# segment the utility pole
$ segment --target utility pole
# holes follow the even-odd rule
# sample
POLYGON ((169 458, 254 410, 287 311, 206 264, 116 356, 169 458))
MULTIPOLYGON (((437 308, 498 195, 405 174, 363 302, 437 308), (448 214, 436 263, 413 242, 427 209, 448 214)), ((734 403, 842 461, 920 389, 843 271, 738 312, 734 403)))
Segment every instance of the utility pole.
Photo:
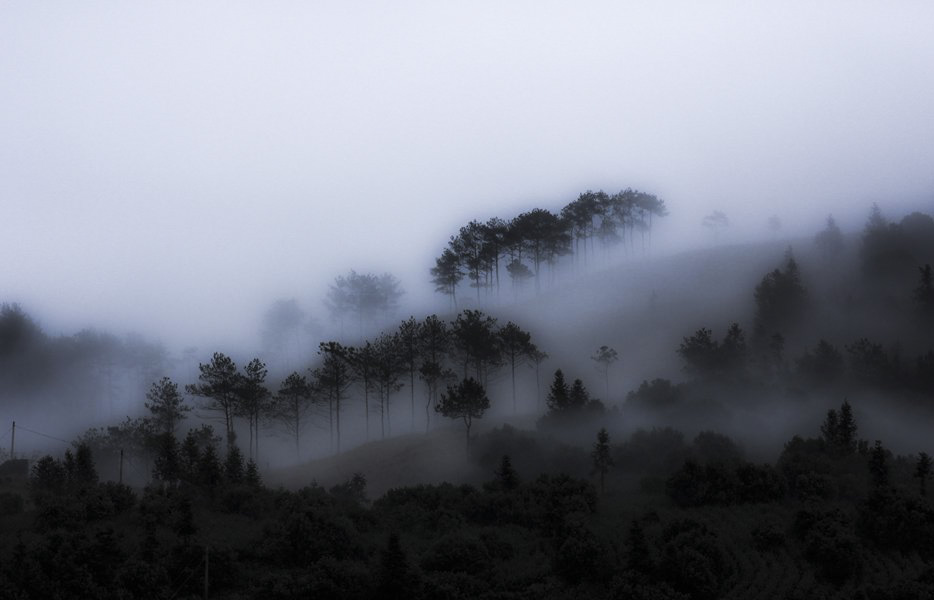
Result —
POLYGON ((204 562, 204 588, 203 592, 204 596, 204 600, 208 600, 209 596, 209 549, 207 545, 205 545, 204 562))
POLYGON ((13 460, 15 457, 15 419, 12 423, 11 437, 10 460, 13 460))
POLYGON ((123 448, 120 449, 119 472, 119 484, 123 484, 123 470, 124 452, 123 448))

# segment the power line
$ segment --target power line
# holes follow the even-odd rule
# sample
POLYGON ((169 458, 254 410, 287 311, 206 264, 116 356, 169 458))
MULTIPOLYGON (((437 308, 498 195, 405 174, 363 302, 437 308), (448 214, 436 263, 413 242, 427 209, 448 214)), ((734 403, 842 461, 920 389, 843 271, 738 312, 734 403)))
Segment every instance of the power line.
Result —
POLYGON ((36 431, 30 429, 19 424, 18 429, 19 429, 47 438, 67 444, 71 445, 71 442, 60 438, 43 433, 36 431))

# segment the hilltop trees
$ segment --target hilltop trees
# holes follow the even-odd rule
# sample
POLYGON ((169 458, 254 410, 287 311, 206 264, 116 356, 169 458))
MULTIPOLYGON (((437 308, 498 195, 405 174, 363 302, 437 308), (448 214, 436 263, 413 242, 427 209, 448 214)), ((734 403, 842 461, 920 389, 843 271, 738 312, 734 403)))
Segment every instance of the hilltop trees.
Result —
POLYGON ((516 294, 526 279, 535 278, 537 292, 541 289, 542 265, 549 265, 553 277, 557 261, 570 253, 582 259, 594 251, 594 239, 599 237, 605 249, 624 240, 627 232, 632 250, 635 230, 641 232, 643 253, 646 247, 646 234, 650 238, 654 217, 662 217, 668 214, 665 203, 654 195, 627 189, 611 196, 603 191, 586 191, 556 213, 539 207, 525 212, 508 221, 495 217, 485 222, 472 220, 453 235, 430 271, 436 291, 449 295, 455 308, 457 284, 466 276, 476 291, 477 303, 481 301, 480 289, 500 288, 500 262, 504 260, 516 294))

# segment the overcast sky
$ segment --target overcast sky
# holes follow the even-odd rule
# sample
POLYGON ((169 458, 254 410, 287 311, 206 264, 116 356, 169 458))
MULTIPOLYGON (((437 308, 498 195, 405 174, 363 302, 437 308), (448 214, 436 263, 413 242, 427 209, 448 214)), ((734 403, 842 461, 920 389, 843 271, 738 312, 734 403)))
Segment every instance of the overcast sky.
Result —
POLYGON ((670 206, 669 232, 700 234, 700 218, 717 207, 729 214, 737 231, 765 231, 765 218, 775 212, 791 230, 814 231, 831 210, 851 229, 860 225, 874 200, 898 217, 902 206, 934 209, 934 4, 927 2, 606 2, 40 2, 28 0, 0 2, 0 299, 20 302, 50 329, 90 324, 193 339, 257 325, 263 300, 296 296, 313 309, 330 279, 349 268, 395 272, 408 290, 426 289, 427 269, 455 229, 469 218, 509 217, 535 206, 557 209, 585 189, 636 187, 658 194, 670 206))

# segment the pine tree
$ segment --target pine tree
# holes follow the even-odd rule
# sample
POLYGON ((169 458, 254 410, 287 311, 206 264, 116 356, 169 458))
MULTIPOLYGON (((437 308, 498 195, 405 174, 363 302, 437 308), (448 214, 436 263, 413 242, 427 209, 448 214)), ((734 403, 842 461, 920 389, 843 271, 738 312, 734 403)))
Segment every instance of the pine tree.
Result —
POLYGON ((593 467, 592 474, 599 474, 600 478, 600 486, 601 494, 605 492, 605 476, 614 463, 610 450, 609 437, 607 430, 605 428, 601 428, 597 435, 597 440, 591 453, 593 467))
POLYGON ((924 452, 920 452, 914 475, 915 478, 919 479, 919 487, 921 497, 926 497, 926 482, 932 472, 932 460, 930 456, 924 452))
POLYGON ((229 447, 226 459, 224 465, 224 476, 228 484, 238 484, 243 481, 244 473, 244 461, 243 456, 238 447, 234 444, 229 447))
POLYGON ((888 483, 888 469, 886 451, 879 440, 876 440, 873 448, 870 452, 869 461, 869 469, 873 486, 877 489, 884 488, 888 483))
POLYGON ((853 416, 851 407, 846 399, 841 406, 840 411, 840 417, 838 431, 837 446, 844 454, 850 454, 855 453, 858 441, 856 437, 857 427, 855 420, 853 416))
POLYGON ((503 455, 500 466, 495 473, 497 482, 503 489, 508 491, 516 489, 520 485, 520 480, 517 472, 512 465, 509 455, 503 455))
POLYGON ((565 380, 562 369, 556 370, 552 384, 548 394, 546 403, 550 412, 560 412, 566 410, 570 402, 570 390, 565 380))

